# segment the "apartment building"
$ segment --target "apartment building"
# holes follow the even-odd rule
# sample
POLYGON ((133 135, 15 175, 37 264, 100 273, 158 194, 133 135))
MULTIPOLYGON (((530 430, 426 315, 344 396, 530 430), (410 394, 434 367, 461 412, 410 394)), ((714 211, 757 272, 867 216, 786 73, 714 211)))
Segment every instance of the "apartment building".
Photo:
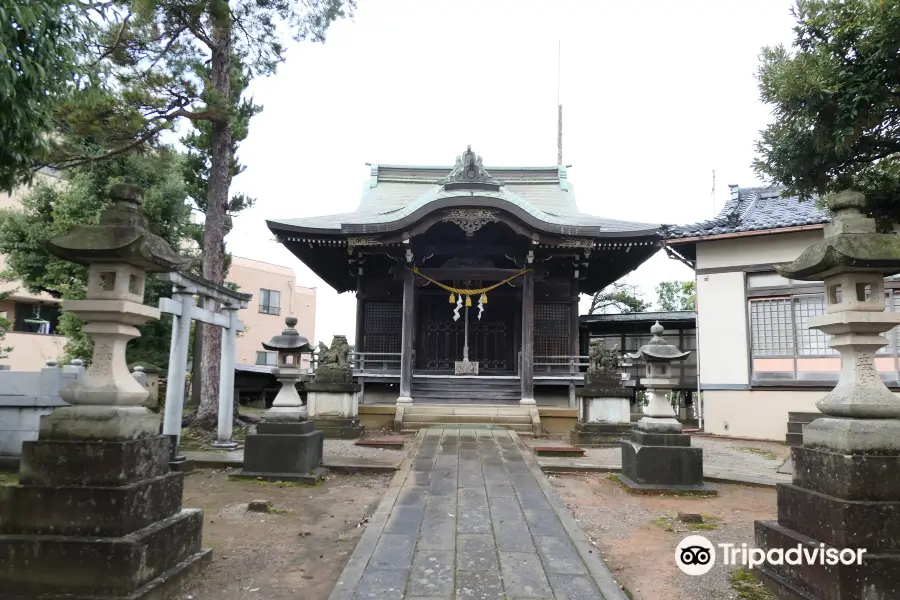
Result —
POLYGON ((294 316, 298 319, 297 330, 313 344, 315 331, 316 289, 297 285, 295 274, 291 268, 241 257, 233 256, 227 279, 238 286, 241 292, 254 295, 248 308, 239 311, 239 318, 246 328, 237 341, 237 364, 249 365, 274 366, 277 361, 276 353, 263 350, 262 345, 285 328, 285 317, 294 316))
MULTIPOLYGON (((6 366, 13 370, 35 371, 41 369, 48 360, 57 360, 62 357, 66 340, 65 336, 55 335, 62 302, 44 293, 34 294, 27 291, 21 281, 0 282, 0 292, 7 294, 6 298, 0 301, 0 317, 7 319, 12 324, 1 345, 12 348, 6 358, 0 359, 0 366, 6 366)), ((22 198, 32 191, 30 187, 22 187, 14 190, 12 194, 0 193, 0 209, 14 208, 20 206, 22 198)), ((37 181, 50 182, 61 181, 56 173, 49 171, 42 171, 37 176, 37 181)), ((5 270, 5 257, 0 254, 0 271, 5 270)))

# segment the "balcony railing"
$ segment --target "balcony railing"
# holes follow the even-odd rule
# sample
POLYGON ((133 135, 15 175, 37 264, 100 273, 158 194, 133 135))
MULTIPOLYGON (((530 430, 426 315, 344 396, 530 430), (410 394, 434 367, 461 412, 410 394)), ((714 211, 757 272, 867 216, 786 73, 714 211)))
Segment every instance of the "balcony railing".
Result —
POLYGON ((589 365, 589 356, 534 356, 534 373, 536 376, 547 375, 578 375, 584 372, 589 365))
MULTIPOLYGON (((400 372, 401 353, 351 352, 348 358, 351 366, 355 375, 376 374, 395 374, 400 372)), ((415 359, 414 355, 412 359, 414 364, 415 359)))

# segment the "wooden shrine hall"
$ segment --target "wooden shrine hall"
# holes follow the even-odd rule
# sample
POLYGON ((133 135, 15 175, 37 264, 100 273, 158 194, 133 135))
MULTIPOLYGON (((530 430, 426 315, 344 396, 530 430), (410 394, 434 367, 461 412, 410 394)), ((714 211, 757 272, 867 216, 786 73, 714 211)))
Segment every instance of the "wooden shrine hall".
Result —
POLYGON ((569 404, 582 377, 586 349, 579 346, 578 294, 592 294, 636 268, 659 250, 659 225, 605 219, 580 212, 565 167, 483 167, 481 157, 468 148, 451 167, 371 165, 371 176, 356 212, 333 215, 268 221, 268 227, 289 250, 339 293, 351 291, 358 297, 353 368, 364 386, 363 403, 430 403, 569 404))

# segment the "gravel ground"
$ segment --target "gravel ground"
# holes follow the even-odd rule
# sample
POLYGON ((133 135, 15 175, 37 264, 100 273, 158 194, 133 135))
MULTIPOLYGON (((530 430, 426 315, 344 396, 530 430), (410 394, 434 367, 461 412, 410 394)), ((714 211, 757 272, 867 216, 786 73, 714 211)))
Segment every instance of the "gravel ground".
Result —
POLYGON ((674 548, 686 535, 703 535, 713 543, 753 544, 753 521, 775 519, 777 515, 775 489, 757 488, 725 484, 711 484, 721 495, 713 498, 692 498, 632 495, 623 490, 617 483, 601 475, 550 475, 551 482, 586 534, 594 543, 620 583, 632 593, 634 600, 731 600, 739 598, 729 582, 733 566, 723 565, 719 554, 715 566, 706 576, 688 577, 675 567, 674 548), (679 511, 701 514, 714 529, 691 530, 691 526, 677 521, 679 511))
MULTIPOLYGON (((703 449, 704 465, 712 467, 739 470, 751 473, 764 473, 775 472, 789 456, 791 450, 786 445, 770 442, 754 442, 693 436, 692 445, 703 449)), ((585 448, 585 458, 606 465, 621 465, 621 448, 585 448)), ((569 445, 567 435, 555 435, 534 439, 522 438, 529 447, 539 445, 569 445)))
POLYGON ((358 458, 403 459, 412 441, 412 437, 404 436, 406 443, 401 450, 355 446, 356 440, 328 439, 324 440, 324 452, 326 456, 338 457, 347 459, 358 458))

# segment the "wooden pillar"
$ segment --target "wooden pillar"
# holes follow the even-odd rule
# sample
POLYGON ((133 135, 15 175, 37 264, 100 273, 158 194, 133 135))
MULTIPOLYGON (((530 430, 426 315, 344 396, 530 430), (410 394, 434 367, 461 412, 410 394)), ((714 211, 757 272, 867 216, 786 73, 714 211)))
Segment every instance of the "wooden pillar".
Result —
POLYGON ((364 352, 364 335, 365 313, 365 303, 363 291, 363 278, 361 273, 357 276, 356 305, 356 320, 354 345, 356 353, 364 352))
POLYGON ((411 271, 405 270, 403 277, 403 300, 402 315, 401 350, 400 389, 397 404, 412 404, 413 400, 411 396, 413 337, 415 300, 414 275, 411 271))
POLYGON ((577 294, 571 305, 570 320, 570 354, 573 356, 578 356, 581 354, 580 349, 580 333, 579 310, 579 300, 577 294))
POLYGON ((533 377, 534 349, 534 300, 535 292, 533 270, 523 275, 522 299, 522 351, 520 375, 522 391, 520 405, 535 405, 533 377))

